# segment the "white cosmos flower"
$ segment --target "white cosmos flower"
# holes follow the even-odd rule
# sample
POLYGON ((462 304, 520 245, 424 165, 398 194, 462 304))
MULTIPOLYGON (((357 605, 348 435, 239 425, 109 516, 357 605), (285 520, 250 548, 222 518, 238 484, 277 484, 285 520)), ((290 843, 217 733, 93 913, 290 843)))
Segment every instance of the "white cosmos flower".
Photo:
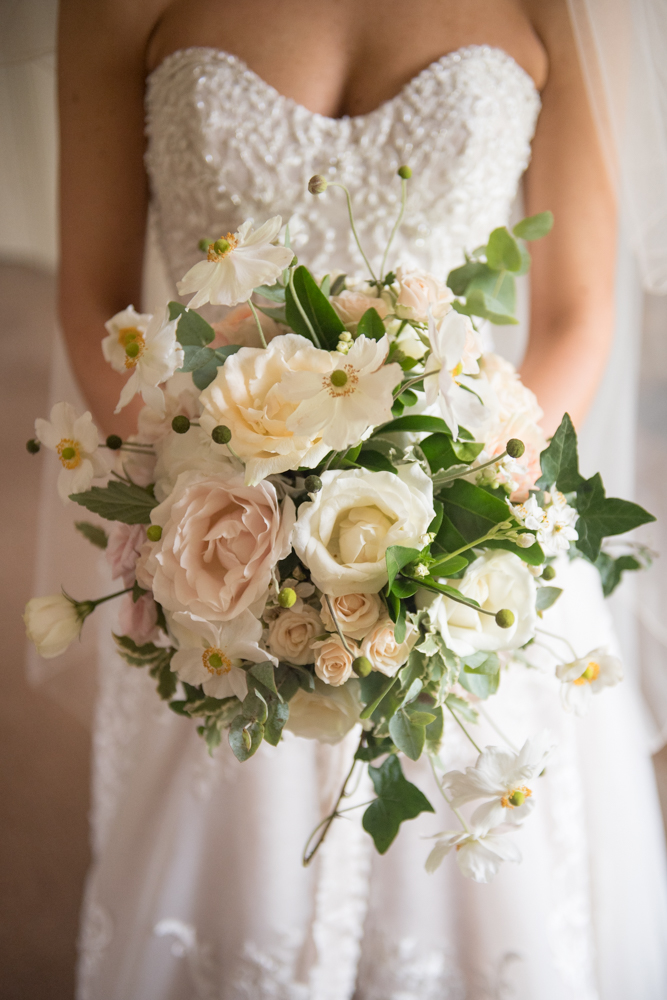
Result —
POLYGON ((458 808, 465 803, 479 799, 487 799, 472 815, 472 824, 485 824, 488 830, 504 823, 519 825, 527 818, 534 806, 531 788, 526 784, 542 771, 553 748, 548 745, 548 739, 544 736, 538 739, 526 741, 518 753, 489 745, 480 755, 474 767, 468 767, 464 773, 456 770, 446 773, 442 780, 442 787, 448 792, 453 807, 458 808))
POLYGON ((391 420, 392 390, 401 380, 402 372, 398 364, 384 364, 389 348, 387 336, 378 341, 361 336, 353 344, 347 355, 313 349, 313 371, 287 372, 282 378, 279 389, 288 401, 299 404, 286 422, 287 429, 296 435, 312 437, 318 435, 329 448, 341 451, 358 442, 368 428, 391 420))
POLYGON ((247 693, 246 673, 239 665, 242 660, 257 662, 276 661, 270 654, 260 648, 258 644, 262 634, 261 622, 247 610, 229 621, 212 623, 186 612, 179 612, 169 615, 170 628, 180 647, 172 658, 171 669, 176 672, 180 680, 193 685, 202 685, 204 693, 216 698, 225 698, 234 695, 243 701, 247 693))
POLYGON ((558 665, 556 674, 561 683, 561 698, 565 709, 581 716, 587 712, 592 695, 598 693, 606 687, 616 686, 623 678, 623 668, 620 659, 608 653, 607 648, 596 648, 585 656, 572 662, 558 665))
POLYGON ((442 319, 436 320, 430 311, 428 318, 428 332, 431 351, 425 367, 425 385, 427 401, 430 404, 437 401, 444 419, 456 440, 460 423, 469 428, 480 424, 485 417, 484 402, 479 400, 480 391, 490 395, 490 385, 485 379, 483 390, 480 382, 466 377, 479 374, 478 359, 482 354, 481 343, 469 318, 451 309, 442 319))
POLYGON ((440 835, 426 862, 426 871, 432 873, 438 868, 451 849, 455 847, 457 865, 464 876, 477 882, 488 883, 493 879, 503 861, 521 862, 521 854, 516 845, 504 835, 489 827, 487 823, 469 823, 469 830, 447 831, 440 835))
POLYGON ((179 295, 196 293, 188 304, 190 308, 196 308, 209 302, 216 305, 232 306, 248 300, 256 287, 263 284, 272 284, 292 261, 294 255, 292 250, 286 247, 273 245, 281 227, 281 216, 274 216, 253 232, 251 220, 246 220, 235 234, 228 233, 225 238, 209 245, 207 260, 195 264, 177 284, 179 295))
POLYGON ((87 491, 94 478, 104 476, 108 471, 105 463, 99 453, 99 433, 88 410, 78 418, 73 406, 66 402, 59 402, 52 407, 49 421, 39 418, 35 422, 35 433, 38 440, 46 447, 56 452, 62 466, 59 474, 57 486, 59 495, 63 501, 67 502, 70 494, 87 491))
MULTIPOLYGON (((184 352, 175 335, 180 317, 170 321, 166 312, 151 317, 144 331, 137 327, 131 334, 126 327, 118 329, 125 339, 123 368, 132 373, 122 390, 115 414, 121 411, 139 392, 145 403, 161 415, 165 412, 164 392, 158 386, 171 378, 184 363, 184 352)), ((108 337, 102 342, 107 344, 105 356, 116 370, 123 370, 116 367, 118 353, 116 348, 111 348, 108 337)), ((117 317, 113 317, 107 326, 116 324, 117 317)), ((130 310, 125 310, 121 315, 127 315, 130 310)))

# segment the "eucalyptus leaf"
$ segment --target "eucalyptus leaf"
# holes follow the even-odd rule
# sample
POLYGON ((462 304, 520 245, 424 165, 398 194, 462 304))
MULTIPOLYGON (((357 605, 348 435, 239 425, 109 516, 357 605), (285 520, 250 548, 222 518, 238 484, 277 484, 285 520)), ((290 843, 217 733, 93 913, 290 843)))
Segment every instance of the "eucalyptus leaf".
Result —
POLYGON ((522 239, 529 241, 540 239, 548 234, 553 226, 554 218, 551 211, 546 211, 532 216, 527 217, 522 220, 513 227, 513 231, 514 235, 522 239))
POLYGON ((260 694, 256 688, 249 687, 247 695, 242 704, 242 714, 245 719, 250 719, 258 722, 262 724, 266 721, 268 714, 268 706, 264 697, 260 694))
POLYGON ((270 705, 267 720, 264 726, 264 738, 269 745, 277 746, 280 741, 285 724, 289 716, 289 706, 286 701, 278 701, 274 699, 270 705))
POLYGON ((232 722, 229 732, 229 744, 234 754, 240 762, 246 761, 257 751, 264 737, 264 727, 260 722, 251 720, 240 713, 232 722))
POLYGON ((537 589, 536 602, 536 611, 541 612, 551 607, 560 596, 562 592, 562 588, 547 586, 542 586, 537 589))
POLYGON ((448 276, 447 285, 457 296, 464 296, 469 285, 472 280, 487 269, 487 265, 477 261, 469 261, 462 266, 451 271, 448 276))
POLYGON ((280 697, 276 685, 274 669, 272 662, 267 661, 265 662, 253 664, 248 673, 256 679, 266 688, 280 697))
POLYGON ((204 347, 214 339, 215 334, 213 328, 195 311, 189 309, 176 301, 170 301, 168 305, 169 320, 179 319, 176 333, 177 339, 182 346, 193 346, 204 347))
POLYGON ((506 227, 499 227, 491 232, 486 249, 487 265, 494 270, 519 271, 522 261, 519 246, 506 227))

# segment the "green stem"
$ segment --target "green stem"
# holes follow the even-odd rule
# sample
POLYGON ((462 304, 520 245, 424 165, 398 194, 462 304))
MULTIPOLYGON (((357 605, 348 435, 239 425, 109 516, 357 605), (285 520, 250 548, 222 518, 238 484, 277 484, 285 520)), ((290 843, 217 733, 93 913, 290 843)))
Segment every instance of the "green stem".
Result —
POLYGON ((361 711, 360 718, 363 720, 368 719, 373 713, 383 699, 388 694, 398 681, 399 679, 398 675, 388 679, 380 690, 380 692, 376 698, 361 711))
POLYGON ((467 833, 471 833, 469 827, 464 817, 460 811, 452 805, 452 802, 445 792, 439 779, 436 771, 433 756, 429 754, 429 760, 435 782, 441 795, 450 808, 458 818, 464 829, 467 833))
MULTIPOLYGON (((333 821, 339 814, 338 807, 346 792, 347 786, 351 778, 357 763, 356 755, 355 755, 340 792, 332 812, 319 823, 311 833, 308 838, 305 845, 302 857, 302 866, 307 867, 323 842, 333 821), (313 839, 321 828, 322 832, 318 838, 312 850, 308 850, 313 839)), ((359 745, 361 748, 363 737, 363 733, 359 745)))
POLYGON ((542 628, 536 628, 536 631, 558 640, 566 644, 569 648, 575 660, 580 659, 577 654, 572 645, 566 638, 550 632, 542 628))
POLYGON ((459 478, 464 475, 474 474, 488 467, 499 463, 503 458, 507 456, 507 451, 503 451, 502 453, 490 460, 480 465, 476 466, 470 468, 469 472, 465 473, 458 472, 434 477, 434 485, 439 486, 459 478))
POLYGON ((249 297, 248 304, 254 317, 255 321, 259 334, 261 345, 265 350, 268 346, 264 335, 260 320, 255 307, 251 299, 249 297))
MULTIPOLYGON (((121 596, 132 591, 135 587, 130 587, 125 589, 95 600, 89 602, 96 608, 99 605, 116 597, 121 596)), ((87 603, 85 602, 78 602, 81 603, 87 603)))
POLYGON ((355 225, 350 195, 346 186, 337 182, 330 182, 329 187, 337 187, 343 190, 346 196, 349 218, 350 223, 354 238, 363 259, 371 275, 372 281, 377 281, 375 274, 365 253, 361 244, 355 225))
MULTIPOLYGON (((393 393, 393 400, 397 399, 403 392, 422 381, 426 376, 422 374, 411 378, 402 383, 393 393)), ((436 373, 428 373, 431 374, 438 374, 436 373)))
POLYGON ((341 630, 332 606, 329 595, 324 594, 327 605, 330 614, 337 632, 345 650, 346 650, 350 656, 352 653, 348 646, 345 638, 341 630))
POLYGON ((519 750, 515 745, 504 733, 481 704, 476 708, 479 712, 486 720, 501 738, 510 748, 514 752, 518 754, 519 750))
POLYGON ((406 205, 407 191, 407 180, 401 177, 401 205, 398 217, 391 232, 382 261, 380 276, 384 278, 386 260, 392 243, 402 221, 406 205))
POLYGON ((294 283, 294 268, 289 268, 289 286, 296 305, 308 329, 314 344, 319 349, 321 349, 321 345, 319 339, 301 302, 296 291, 294 283))
POLYGON ((462 730, 468 739, 479 753, 483 753, 481 749, 474 740, 458 717, 446 700, 444 703, 452 715, 455 720, 462 730))
POLYGON ((447 554, 438 560, 428 568, 431 573, 440 566, 445 564, 456 556, 494 537, 499 533, 499 526, 497 525, 484 535, 470 543, 468 543, 453 552, 447 554))

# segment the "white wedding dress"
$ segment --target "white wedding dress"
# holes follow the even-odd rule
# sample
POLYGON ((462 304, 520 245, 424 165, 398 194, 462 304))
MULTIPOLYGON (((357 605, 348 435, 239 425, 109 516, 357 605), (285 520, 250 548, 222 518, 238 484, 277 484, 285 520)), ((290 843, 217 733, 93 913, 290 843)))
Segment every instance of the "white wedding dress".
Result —
MULTIPOLYGON (((406 824, 385 857, 379 857, 360 825, 361 809, 336 822, 311 868, 303 869, 299 860, 306 837, 327 809, 349 763, 353 744, 330 747, 288 736, 277 749, 264 744, 252 760, 239 765, 224 741, 211 760, 193 725, 159 703, 150 677, 119 660, 108 637, 103 639, 95 736, 93 824, 94 858, 83 911, 78 1000, 566 1000, 663 1000, 667 995, 667 881, 661 823, 634 677, 595 698, 590 715, 580 721, 562 711, 554 675, 516 665, 507 671, 488 713, 516 744, 548 726, 559 749, 536 788, 537 809, 515 838, 525 857, 521 866, 506 864, 491 885, 465 881, 450 856, 434 876, 423 871, 432 833, 458 825, 438 793, 426 762, 406 766, 406 775, 421 787, 438 811, 406 824)), ((148 165, 159 237, 172 283, 198 259, 197 241, 279 213, 289 222, 295 251, 317 274, 337 268, 363 274, 339 191, 314 199, 305 188, 315 172, 348 185, 365 250, 378 263, 398 208, 397 166, 408 162, 413 169, 407 214, 400 238, 402 262, 444 274, 508 217, 525 166, 540 102, 532 80, 507 54, 475 45, 445 56, 420 73, 398 96, 360 118, 328 119, 284 98, 235 57, 206 47, 177 51, 151 73, 147 91, 148 165)), ((558 569, 565 596, 545 615, 545 629, 567 637, 580 654, 614 639, 595 571, 581 560, 558 569)), ((442 760, 448 768, 472 763, 476 754, 453 724, 447 728, 442 760)), ((477 731, 481 743, 500 743, 500 736, 484 726, 477 731)), ((355 801, 369 799, 364 778, 355 801)))

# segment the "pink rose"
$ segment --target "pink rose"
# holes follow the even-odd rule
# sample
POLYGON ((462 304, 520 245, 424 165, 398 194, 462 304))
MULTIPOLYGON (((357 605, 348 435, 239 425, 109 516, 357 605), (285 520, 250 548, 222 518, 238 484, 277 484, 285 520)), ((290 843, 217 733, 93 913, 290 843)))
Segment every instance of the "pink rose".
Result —
POLYGON ((159 636, 159 630, 157 626, 157 609, 153 596, 149 593, 142 595, 135 603, 131 594, 127 594, 122 600, 119 613, 119 627, 121 635, 126 635, 138 645, 154 642, 159 636))
POLYGON ((411 319, 421 322, 427 322, 429 305, 435 317, 440 318, 447 310, 453 298, 453 293, 434 276, 426 272, 416 271, 405 273, 400 267, 397 272, 397 278, 399 286, 399 294, 397 300, 397 314, 407 319, 411 319))
POLYGON ((126 587, 132 586, 135 580, 136 566, 142 547, 146 540, 146 527, 142 525, 130 525, 120 522, 113 522, 109 535, 105 556, 111 569, 113 579, 122 578, 126 587))
POLYGON ((180 475, 172 492, 166 500, 151 511, 151 520, 163 528, 160 541, 145 547, 139 569, 142 585, 151 580, 155 599, 171 611, 185 611, 209 621, 228 621, 265 599, 274 565, 290 552, 290 537, 295 518, 294 504, 289 497, 284 500, 281 510, 274 486, 267 482, 245 487, 242 475, 209 474, 190 470, 180 475))
POLYGON ((331 297, 331 303, 345 325, 355 326, 369 308, 374 308, 382 320, 387 316, 388 308, 384 300, 373 295, 368 295, 362 292, 357 292, 350 290, 345 290, 338 295, 331 297))
MULTIPOLYGON (((214 341, 209 345, 213 348, 235 344, 248 347, 260 348, 262 346, 254 317, 250 308, 246 302, 234 307, 221 321, 212 324, 216 335, 214 341)), ((258 311, 263 332, 267 343, 282 332, 279 325, 270 317, 258 311)))

